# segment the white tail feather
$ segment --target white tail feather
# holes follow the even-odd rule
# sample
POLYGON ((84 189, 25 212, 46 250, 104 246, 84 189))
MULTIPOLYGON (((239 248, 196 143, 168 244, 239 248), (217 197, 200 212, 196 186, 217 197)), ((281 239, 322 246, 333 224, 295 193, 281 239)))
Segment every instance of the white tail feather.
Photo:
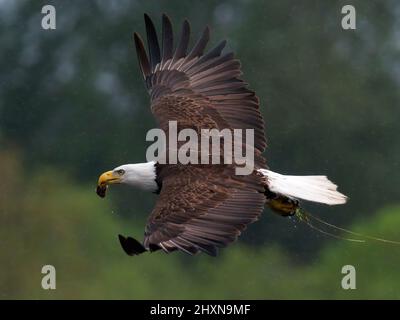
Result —
POLYGON ((260 169, 259 171, 267 178, 268 186, 272 192, 292 198, 302 199, 310 201, 332 205, 343 204, 347 202, 347 197, 343 194, 337 191, 337 186, 325 176, 300 176, 282 175, 266 169, 260 169))

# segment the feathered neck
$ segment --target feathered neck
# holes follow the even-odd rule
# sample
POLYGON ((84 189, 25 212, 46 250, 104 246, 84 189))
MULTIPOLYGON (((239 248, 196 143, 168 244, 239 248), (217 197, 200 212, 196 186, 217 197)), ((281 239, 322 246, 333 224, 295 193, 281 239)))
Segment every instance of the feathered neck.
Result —
POLYGON ((156 182, 156 174, 155 161, 144 163, 130 164, 126 164, 114 169, 117 170, 121 169, 125 171, 124 175, 122 180, 121 178, 121 183, 127 184, 141 189, 150 191, 155 192, 158 190, 158 186, 156 182))

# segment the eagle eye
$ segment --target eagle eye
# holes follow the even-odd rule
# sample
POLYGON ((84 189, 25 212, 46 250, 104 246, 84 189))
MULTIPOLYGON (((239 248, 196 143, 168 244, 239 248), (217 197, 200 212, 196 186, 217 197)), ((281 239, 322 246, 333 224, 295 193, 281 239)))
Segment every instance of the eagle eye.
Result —
POLYGON ((120 169, 116 171, 118 175, 119 174, 121 176, 126 172, 124 171, 126 170, 120 169))

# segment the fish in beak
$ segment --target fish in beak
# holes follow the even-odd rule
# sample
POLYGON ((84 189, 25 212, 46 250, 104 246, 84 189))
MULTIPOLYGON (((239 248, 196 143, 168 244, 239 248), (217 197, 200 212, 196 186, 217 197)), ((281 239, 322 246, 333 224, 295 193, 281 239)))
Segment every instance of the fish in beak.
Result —
POLYGON ((108 185, 118 183, 120 183, 121 177, 112 171, 107 171, 100 175, 98 182, 98 184, 96 190, 97 195, 103 198, 106 196, 106 192, 108 187, 108 185))

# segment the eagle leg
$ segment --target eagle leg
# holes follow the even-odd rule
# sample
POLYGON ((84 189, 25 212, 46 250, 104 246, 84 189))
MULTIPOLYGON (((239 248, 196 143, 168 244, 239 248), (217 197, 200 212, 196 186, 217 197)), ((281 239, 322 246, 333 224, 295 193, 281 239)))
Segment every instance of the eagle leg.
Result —
POLYGON ((266 204, 276 213, 280 215, 285 217, 289 216, 293 216, 296 212, 299 207, 300 209, 300 205, 299 200, 288 197, 281 195, 275 194, 277 193, 272 192, 266 187, 265 195, 266 195, 267 200, 266 204))

